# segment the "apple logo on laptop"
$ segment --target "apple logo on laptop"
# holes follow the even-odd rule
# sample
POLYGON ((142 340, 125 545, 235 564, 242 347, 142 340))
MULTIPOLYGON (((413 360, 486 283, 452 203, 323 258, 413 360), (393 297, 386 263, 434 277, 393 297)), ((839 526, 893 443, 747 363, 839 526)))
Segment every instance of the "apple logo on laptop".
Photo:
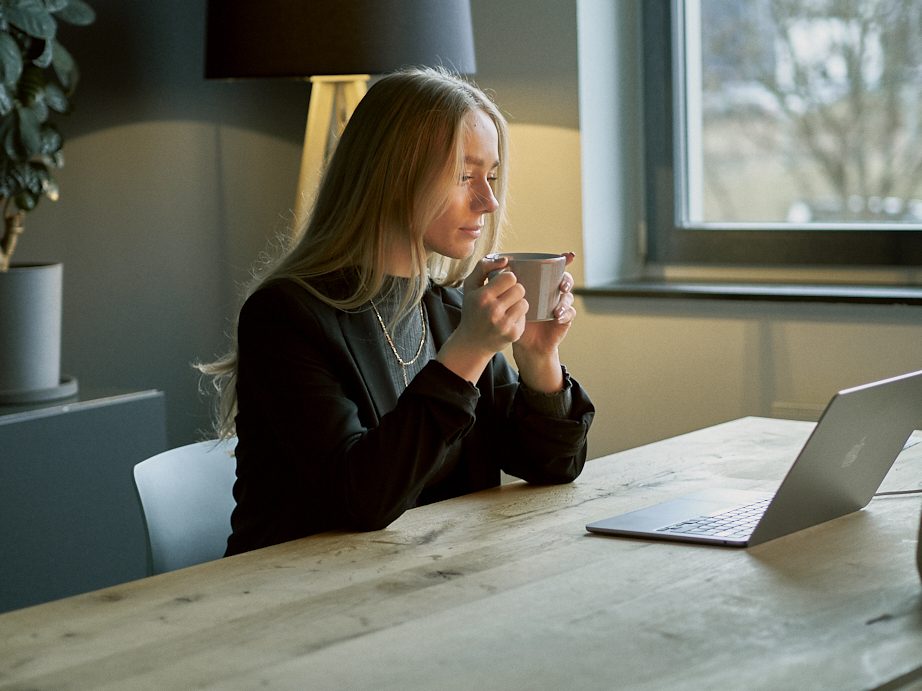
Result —
POLYGON ((857 459, 866 441, 867 435, 865 435, 858 443, 854 445, 850 451, 846 455, 841 465, 842 468, 846 468, 852 465, 857 459))

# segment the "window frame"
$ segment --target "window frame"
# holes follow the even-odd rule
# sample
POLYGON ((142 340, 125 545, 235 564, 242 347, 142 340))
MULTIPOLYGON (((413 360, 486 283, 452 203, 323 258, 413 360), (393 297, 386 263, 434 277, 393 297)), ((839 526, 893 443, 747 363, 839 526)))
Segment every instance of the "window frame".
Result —
MULTIPOLYGON (((738 227, 722 224, 705 228, 681 224, 676 172, 681 143, 676 131, 674 44, 673 35, 679 25, 677 14, 679 0, 645 0, 641 7, 643 82, 645 217, 645 252, 647 265, 661 267, 759 267, 843 269, 904 269, 922 265, 922 229, 883 229, 878 226, 862 226, 858 229, 844 230, 840 227, 814 225, 800 229, 742 224, 738 227)), ((898 282, 906 283, 906 277, 901 275, 898 282)))

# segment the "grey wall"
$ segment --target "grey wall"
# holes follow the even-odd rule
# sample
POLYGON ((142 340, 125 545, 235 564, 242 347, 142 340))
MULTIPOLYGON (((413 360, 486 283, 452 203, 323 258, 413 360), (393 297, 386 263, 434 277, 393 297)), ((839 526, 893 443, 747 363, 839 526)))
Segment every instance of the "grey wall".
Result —
MULTIPOLYGON (((63 38, 84 72, 75 113, 63 121, 67 164, 60 176, 62 199, 31 214, 18 260, 62 260, 65 265, 64 369, 92 388, 161 389, 166 392, 170 444, 193 441, 208 424, 206 401, 199 396, 190 362, 210 358, 222 350, 236 303, 236 284, 245 279, 252 260, 274 234, 283 231, 294 194, 307 107, 308 88, 299 82, 207 82, 202 78, 204 1, 92 0, 100 18, 93 27, 68 32, 63 38)), ((739 416, 769 414, 778 402, 809 408, 822 405, 835 388, 922 366, 922 309, 833 305, 734 304, 580 299, 580 315, 564 345, 564 357, 591 392, 599 410, 590 441, 590 455, 598 455, 739 416)), ((480 84, 492 90, 511 120, 513 162, 508 249, 575 250, 574 275, 581 281, 587 256, 615 250, 605 245, 608 233, 632 231, 588 213, 610 193, 639 209, 636 163, 621 160, 618 175, 582 195, 583 165, 580 146, 606 148, 596 141, 582 141, 579 127, 576 0, 472 0, 480 84)), ((631 19, 641 0, 580 0, 580 7, 631 19)), ((637 140, 643 130, 635 108, 621 108, 617 125, 623 139, 637 140)), ((585 80, 601 101, 624 99, 603 80, 585 80)), ((632 28, 615 25, 612 36, 631 37, 632 28)))
POLYGON ((476 81, 482 86, 494 92, 498 103, 512 124, 527 123, 573 129, 579 129, 577 63, 577 29, 575 0, 504 0, 500 2, 485 0, 471 0, 478 66, 476 81))
MULTIPOLYGON (((63 193, 57 204, 44 201, 29 218, 16 260, 65 262, 62 370, 77 377, 84 387, 127 389, 161 388, 166 392, 170 444, 193 441, 208 424, 207 403, 197 392, 197 377, 189 363, 210 358, 222 350, 236 303, 236 286, 246 279, 250 263, 273 235, 283 231, 294 196, 309 93, 306 84, 282 81, 210 82, 203 80, 204 1, 91 0, 99 18, 92 27, 65 30, 61 40, 78 61, 82 75, 74 113, 61 121, 67 163, 58 178, 63 193)), ((543 2, 544 11, 523 13, 519 2, 493 3, 473 2, 482 84, 503 93, 503 104, 513 118, 531 122, 545 121, 577 127, 575 16, 571 3, 543 2), (525 14, 528 20, 513 31, 505 31, 525 14), (516 59, 515 52, 528 52, 528 59, 516 59)))

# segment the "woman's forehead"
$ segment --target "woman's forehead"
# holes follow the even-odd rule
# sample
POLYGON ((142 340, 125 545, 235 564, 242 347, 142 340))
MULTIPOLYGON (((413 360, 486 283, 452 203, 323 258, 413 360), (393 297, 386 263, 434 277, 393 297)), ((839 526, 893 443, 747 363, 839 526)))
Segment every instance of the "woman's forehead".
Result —
POLYGON ((465 163, 495 167, 499 162, 499 135, 495 124, 488 114, 481 110, 474 110, 465 117, 465 125, 463 129, 464 138, 463 143, 463 152, 465 163))

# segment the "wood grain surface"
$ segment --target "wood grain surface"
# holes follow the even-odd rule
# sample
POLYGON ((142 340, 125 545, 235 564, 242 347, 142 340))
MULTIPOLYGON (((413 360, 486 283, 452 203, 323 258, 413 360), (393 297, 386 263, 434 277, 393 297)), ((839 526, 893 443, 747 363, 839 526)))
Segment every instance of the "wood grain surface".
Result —
MULTIPOLYGON (((410 511, 384 531, 324 534, 0 616, 0 689, 296 688, 301 689, 659 689, 910 688, 922 682, 922 590, 915 562, 920 495, 878 497, 863 511, 748 550, 653 542, 589 535, 586 522, 711 485, 767 489, 778 485, 813 423, 745 418, 589 462, 583 475, 571 485, 538 488, 518 483, 410 511)), ((881 489, 901 490, 922 487, 922 443, 903 452, 881 489)))

